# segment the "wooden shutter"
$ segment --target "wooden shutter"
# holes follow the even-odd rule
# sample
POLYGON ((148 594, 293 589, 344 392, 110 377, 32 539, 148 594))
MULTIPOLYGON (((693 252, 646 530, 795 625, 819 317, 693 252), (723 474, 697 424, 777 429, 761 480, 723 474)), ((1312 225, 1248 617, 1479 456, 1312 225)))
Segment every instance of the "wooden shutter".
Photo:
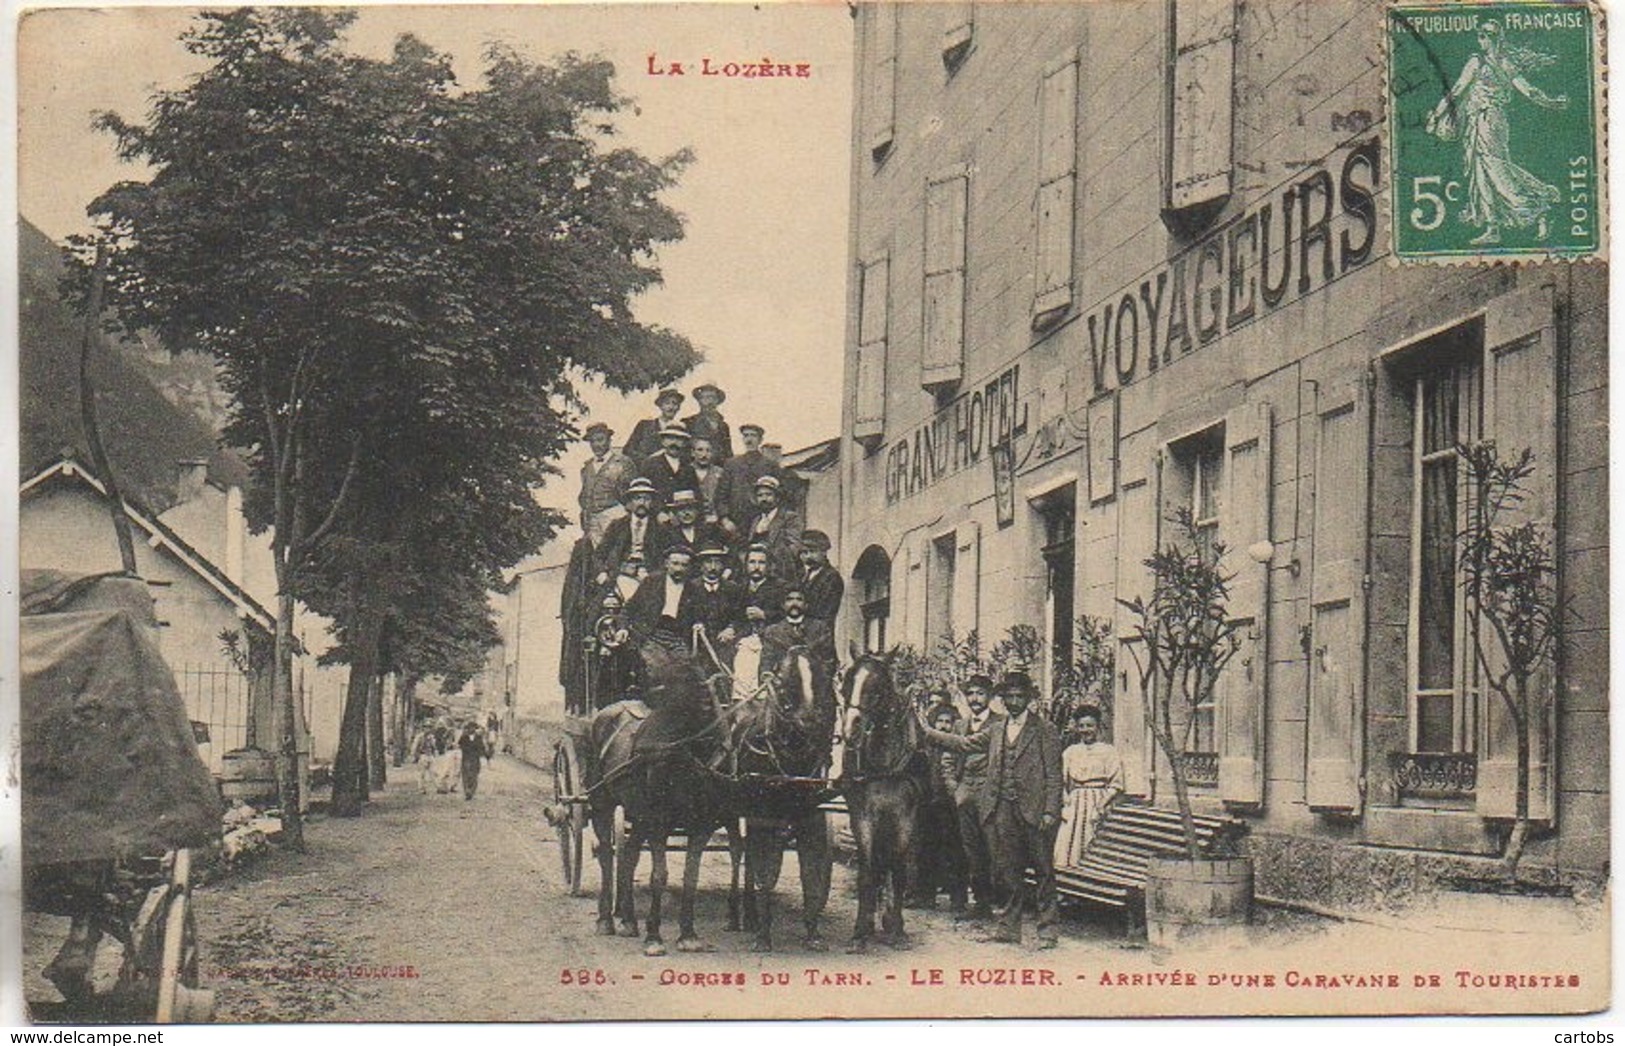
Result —
POLYGON ((853 437, 860 440, 874 439, 883 435, 885 422, 885 374, 888 332, 889 259, 884 256, 862 267, 860 301, 853 437))
POLYGON ((1219 760, 1219 795, 1226 802, 1257 807, 1264 802, 1264 741, 1267 718, 1269 564, 1254 561, 1249 547, 1270 540, 1272 414, 1269 404, 1248 404, 1231 411, 1225 422, 1225 456, 1219 534, 1228 547, 1225 568, 1232 576, 1229 610, 1232 619, 1239 627, 1241 646, 1220 678, 1216 707, 1219 760))
POLYGON ((1235 0, 1174 0, 1169 111, 1169 207, 1178 210, 1218 200, 1230 195, 1232 172, 1232 122, 1235 81, 1235 0))
POLYGON ((860 6, 868 28, 866 82, 866 95, 864 100, 865 144, 877 161, 884 156, 894 139, 896 81, 897 73, 897 4, 890 2, 877 2, 860 6))
MULTIPOLYGON (((1118 599, 1149 599, 1153 580, 1144 563, 1160 541, 1161 497, 1161 456, 1147 454, 1141 462, 1125 455, 1125 473, 1131 461, 1139 475, 1130 479, 1126 474, 1118 498, 1117 564, 1115 588, 1118 599)), ((1113 741, 1122 761, 1126 791, 1130 794, 1152 797, 1155 759, 1154 744, 1146 716, 1136 653, 1143 657, 1142 645, 1129 639, 1135 620, 1120 606, 1115 608, 1114 633, 1118 638, 1116 658, 1117 681, 1113 719, 1113 741)))
MULTIPOLYGON (((1557 488, 1555 311, 1552 288, 1543 286, 1507 295, 1491 303, 1485 315, 1485 394, 1486 436, 1494 440, 1503 460, 1513 459, 1527 446, 1533 453, 1534 474, 1526 482, 1528 494, 1518 509, 1501 514, 1499 522, 1513 526, 1532 519, 1549 539, 1553 538, 1557 488)), ((1476 808, 1483 817, 1513 817, 1516 810, 1516 731, 1500 697, 1484 687, 1478 701, 1481 708, 1476 808)), ((1531 722, 1530 815, 1539 821, 1554 817, 1552 740, 1555 717, 1555 676, 1549 665, 1534 682, 1544 699, 1547 715, 1531 722)))
POLYGON ((897 639, 913 646, 922 653, 931 653, 934 637, 927 637, 927 605, 928 559, 932 551, 930 542, 921 532, 917 532, 905 541, 902 557, 904 567, 901 600, 902 619, 897 632, 897 639))
POLYGON ((1073 275, 1073 235, 1075 208, 1078 61, 1074 54, 1044 73, 1040 102, 1039 185, 1036 202, 1037 249, 1036 294, 1033 311, 1035 323, 1071 304, 1073 275))
POLYGON ((962 171, 928 182, 926 195, 924 340, 921 384, 927 388, 960 381, 963 373, 966 215, 967 211, 968 176, 962 171))
POLYGON ((1331 386, 1321 398, 1316 420, 1316 452, 1310 609, 1312 636, 1308 717, 1306 802, 1313 809, 1357 813, 1363 802, 1363 771, 1366 610, 1365 600, 1370 428, 1370 383, 1364 376, 1340 386, 1331 386))
POLYGON ((952 618, 950 623, 955 639, 962 639, 978 628, 980 571, 979 525, 973 521, 965 521, 956 528, 954 539, 955 543, 954 571, 950 604, 952 618))

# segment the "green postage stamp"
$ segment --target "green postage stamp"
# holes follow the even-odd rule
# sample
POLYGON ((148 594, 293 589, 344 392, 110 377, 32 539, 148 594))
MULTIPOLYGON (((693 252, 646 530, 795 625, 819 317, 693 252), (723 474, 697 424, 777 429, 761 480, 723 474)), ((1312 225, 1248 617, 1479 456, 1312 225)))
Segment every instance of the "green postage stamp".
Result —
POLYGON ((1598 99, 1602 62, 1599 45, 1601 13, 1588 4, 1560 2, 1488 2, 1390 6, 1387 12, 1388 90, 1394 253, 1402 261, 1540 260, 1602 257, 1607 233, 1602 112, 1598 99))

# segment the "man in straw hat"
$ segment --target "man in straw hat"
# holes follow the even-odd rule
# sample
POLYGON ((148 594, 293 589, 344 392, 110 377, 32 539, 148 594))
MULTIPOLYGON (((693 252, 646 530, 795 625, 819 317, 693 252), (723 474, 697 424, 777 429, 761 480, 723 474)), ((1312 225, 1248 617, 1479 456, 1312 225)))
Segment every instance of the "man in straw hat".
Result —
POLYGON ((684 399, 683 394, 675 389, 665 388, 656 395, 657 417, 640 420, 635 426, 624 448, 625 455, 637 466, 660 449, 660 434, 662 430, 678 423, 677 414, 684 399))
POLYGON ((609 524, 596 552, 596 584, 602 586, 621 571, 623 564, 635 553, 641 555, 645 562, 656 563, 671 539, 666 528, 654 515, 656 488, 646 477, 637 477, 628 484, 624 497, 627 514, 609 524))
MULTIPOLYGON (((689 433, 679 424, 673 424, 660 432, 660 449, 640 463, 640 474, 654 483, 660 506, 665 507, 677 490, 697 491, 699 487, 698 477, 688 459, 689 433)), ((668 510, 661 515, 662 522, 671 522, 668 510)))
POLYGON ((683 424, 694 437, 707 437, 712 441, 713 453, 718 464, 726 463, 733 455, 731 428, 718 409, 727 396, 717 385, 707 383, 696 387, 691 393, 698 406, 697 411, 683 419, 683 424))
POLYGON ((672 539, 688 545, 696 551, 708 545, 725 544, 724 536, 719 528, 702 520, 703 502, 696 492, 690 489, 679 489, 673 493, 666 507, 672 518, 668 528, 672 539))

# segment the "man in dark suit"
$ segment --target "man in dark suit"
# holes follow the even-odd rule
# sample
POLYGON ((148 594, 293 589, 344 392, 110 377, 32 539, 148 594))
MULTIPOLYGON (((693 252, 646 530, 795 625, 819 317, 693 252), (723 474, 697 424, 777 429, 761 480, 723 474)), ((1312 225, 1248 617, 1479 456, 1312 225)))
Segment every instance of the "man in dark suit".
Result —
POLYGON ((632 642, 640 652, 652 645, 664 646, 670 653, 688 657, 693 611, 687 589, 693 550, 676 543, 665 550, 664 569, 649 574, 625 606, 623 630, 616 636, 618 643, 632 642))
POLYGON ((726 663, 731 662, 731 649, 736 636, 734 625, 739 617, 742 598, 739 585, 722 576, 731 557, 722 542, 712 542, 698 548, 695 555, 699 565, 699 574, 688 582, 690 590, 688 607, 691 623, 704 626, 709 637, 726 663))
POLYGON ((656 397, 657 417, 639 420, 636 424, 624 448, 624 453, 636 466, 640 466, 650 455, 659 451, 661 431, 678 423, 677 414, 684 399, 683 394, 675 389, 667 388, 660 391, 656 397))
POLYGON ((783 606, 786 584, 770 575, 767 547, 763 545, 752 545, 746 552, 744 564, 744 577, 741 589, 740 614, 735 623, 735 631, 739 636, 758 635, 767 627, 783 617, 783 606))
POLYGON ((821 660, 833 670, 837 661, 833 634, 828 624, 806 616, 806 603, 804 595, 799 586, 791 585, 785 589, 783 619, 768 626, 762 631, 762 647, 761 670, 763 674, 778 670, 789 650, 798 646, 805 647, 813 657, 821 660))
POLYGON ((743 549, 757 543, 765 546, 769 555, 770 570, 782 580, 799 584, 802 572, 798 551, 803 528, 800 514, 781 505, 779 498, 780 483, 775 476, 762 476, 756 483, 756 510, 741 533, 739 543, 743 549))
MULTIPOLYGON (((677 490, 697 491, 699 487, 698 475, 688 460, 689 433, 680 425, 673 424, 660 432, 660 450, 640 462, 640 475, 654 484, 659 505, 665 506, 677 490)), ((669 516, 662 513, 661 522, 670 522, 669 516)))
POLYGON ((602 587, 620 573, 622 565, 633 553, 640 553, 646 563, 655 564, 660 562, 666 545, 670 543, 669 533, 654 516, 655 486, 648 480, 639 476, 628 485, 625 496, 627 514, 609 524, 594 554, 596 563, 595 584, 602 587))
POLYGON ((1000 683, 997 691, 1007 713, 1000 727, 965 736, 936 730, 922 720, 921 728, 929 743, 958 752, 987 751, 988 765, 981 792, 983 828, 989 835, 995 869, 1008 893, 999 917, 1001 924, 989 940, 1020 944, 1021 917, 1026 891, 1025 872, 1030 867, 1036 879, 1037 935, 1040 948, 1053 948, 1057 942, 1058 896, 1053 864, 1054 841, 1060 820, 1062 797, 1061 741, 1054 727, 1039 713, 1029 711, 1037 690, 1025 672, 1009 672, 1000 683))
POLYGON ((718 409, 725 398, 725 393, 715 384, 704 384, 692 390, 692 395, 698 405, 697 411, 683 419, 683 424, 694 437, 708 437, 711 441, 715 459, 718 464, 725 464, 733 455, 733 445, 730 427, 718 409))
POLYGON ((805 530, 801 536, 799 556, 804 573, 801 582, 807 601, 807 616, 824 621, 833 626, 844 596, 844 581, 827 559, 831 543, 827 534, 818 530, 805 530))
POLYGON ((725 528, 736 541, 743 540, 741 533, 755 511, 755 483, 764 476, 774 474, 774 469, 760 449, 764 433, 762 426, 755 424, 744 424, 738 428, 746 450, 731 457, 723 467, 723 473, 718 483, 716 499, 717 511, 725 528))
POLYGON ((671 517, 667 532, 671 540, 688 545, 698 553, 703 548, 714 546, 726 546, 725 538, 719 527, 702 521, 703 501, 695 491, 688 489, 680 489, 674 492, 666 507, 671 517))
MULTIPOLYGON (((963 754, 958 762, 953 782, 953 795, 959 840, 964 852, 964 864, 974 900, 971 916, 977 918, 991 917, 995 897, 991 853, 981 814, 981 793, 987 773, 988 754, 985 748, 963 754)), ((963 683, 963 693, 970 715, 956 722, 951 732, 967 738, 1002 725, 1003 719, 990 709, 993 683, 985 674, 973 674, 963 683)))

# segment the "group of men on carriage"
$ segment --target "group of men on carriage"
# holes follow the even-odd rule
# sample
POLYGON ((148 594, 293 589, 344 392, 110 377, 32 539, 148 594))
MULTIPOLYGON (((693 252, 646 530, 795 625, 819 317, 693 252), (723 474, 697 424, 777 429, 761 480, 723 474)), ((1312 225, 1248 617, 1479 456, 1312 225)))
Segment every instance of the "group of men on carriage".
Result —
POLYGON ((583 536, 574 549, 562 606, 565 629, 561 674, 569 710, 581 715, 642 690, 643 654, 653 644, 694 657, 706 676, 721 668, 734 677, 736 697, 753 690, 762 672, 775 670, 788 649, 803 645, 834 666, 833 623, 844 593, 844 582, 828 559, 830 541, 823 531, 805 529, 799 507, 800 481, 763 445, 761 425, 740 425, 745 450, 735 455, 730 427, 717 409, 725 394, 712 384, 693 390, 701 409, 677 421, 683 393, 667 388, 656 397, 660 416, 640 421, 623 448, 616 450, 610 426, 595 421, 584 433, 593 455, 583 467, 580 501, 583 536))

